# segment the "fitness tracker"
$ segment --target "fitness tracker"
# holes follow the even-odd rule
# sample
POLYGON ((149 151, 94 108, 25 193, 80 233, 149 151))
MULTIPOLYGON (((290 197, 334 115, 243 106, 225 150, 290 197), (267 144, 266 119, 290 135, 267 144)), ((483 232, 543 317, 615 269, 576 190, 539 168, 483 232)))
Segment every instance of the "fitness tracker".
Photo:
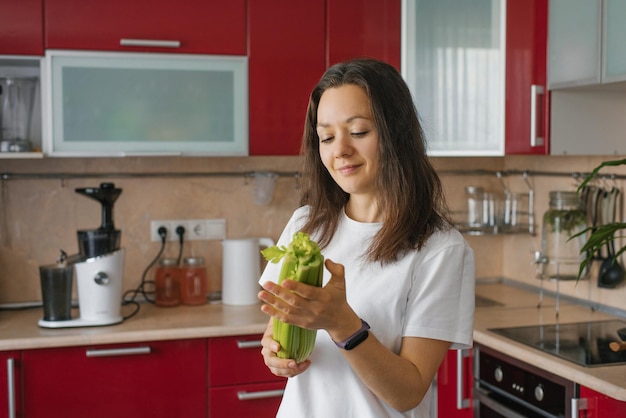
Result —
POLYGON ((358 346, 361 343, 366 340, 369 334, 368 329, 369 331, 370 327, 368 323, 361 319, 362 325, 360 329, 354 334, 345 340, 341 342, 335 342, 336 346, 342 349, 347 350, 351 350, 358 346))

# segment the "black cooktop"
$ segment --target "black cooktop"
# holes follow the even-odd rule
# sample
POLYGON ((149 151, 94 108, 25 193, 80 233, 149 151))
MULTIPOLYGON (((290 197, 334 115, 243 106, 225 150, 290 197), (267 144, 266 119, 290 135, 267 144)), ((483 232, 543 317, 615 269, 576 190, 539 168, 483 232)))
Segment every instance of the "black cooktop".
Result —
POLYGON ((626 328, 626 321, 616 320, 608 320, 606 321, 571 323, 561 323, 544 325, 507 328, 488 329, 495 333, 583 366, 588 367, 622 364, 626 364, 626 351, 616 352, 612 351, 608 345, 612 342, 622 342, 617 332, 618 329, 626 328))

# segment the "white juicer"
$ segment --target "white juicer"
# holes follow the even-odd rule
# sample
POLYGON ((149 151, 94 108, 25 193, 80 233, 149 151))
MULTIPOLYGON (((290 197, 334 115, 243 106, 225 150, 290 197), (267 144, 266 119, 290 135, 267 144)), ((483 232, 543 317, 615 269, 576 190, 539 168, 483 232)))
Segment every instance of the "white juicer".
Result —
POLYGON ((74 268, 77 288, 80 317, 71 319, 51 321, 42 319, 38 321, 39 326, 47 328, 61 328, 109 325, 124 321, 121 312, 123 271, 125 250, 120 247, 121 231, 114 229, 112 211, 114 202, 121 193, 121 189, 115 187, 113 183, 102 183, 99 188, 92 188, 76 189, 76 192, 99 201, 102 205, 102 224, 100 228, 93 230, 82 230, 78 231, 80 254, 68 257, 67 262, 72 263, 74 268))

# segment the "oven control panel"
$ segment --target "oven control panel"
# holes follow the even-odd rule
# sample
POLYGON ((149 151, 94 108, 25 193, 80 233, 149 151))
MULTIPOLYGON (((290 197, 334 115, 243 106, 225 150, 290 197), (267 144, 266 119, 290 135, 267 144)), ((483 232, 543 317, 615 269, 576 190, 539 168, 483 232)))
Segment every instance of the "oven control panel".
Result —
MULTIPOLYGON (((501 410, 501 416, 536 416, 559 417, 568 416, 570 399, 574 396, 576 385, 558 376, 550 374, 531 365, 505 355, 489 348, 478 346, 476 350, 476 360, 475 375, 478 402, 484 404, 483 409, 501 410)), ((478 416, 492 416, 494 415, 480 414, 478 416)))

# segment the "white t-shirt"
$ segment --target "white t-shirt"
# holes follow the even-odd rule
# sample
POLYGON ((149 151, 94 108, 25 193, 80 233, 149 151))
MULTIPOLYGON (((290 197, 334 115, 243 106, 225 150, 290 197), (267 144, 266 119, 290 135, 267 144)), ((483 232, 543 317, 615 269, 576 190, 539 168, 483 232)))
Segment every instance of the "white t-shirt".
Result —
MULTIPOLYGON (((472 343, 475 269, 473 252, 457 230, 437 232, 429 239, 420 251, 412 251, 398 261, 383 267, 379 264, 362 261, 373 235, 381 228, 381 223, 359 223, 343 214, 332 242, 322 252, 324 257, 345 266, 347 301, 354 311, 372 327, 370 331, 384 345, 395 353, 399 353, 402 337, 422 337, 452 342, 452 349, 471 347, 472 343)), ((278 416, 288 418, 353 418, 414 417, 425 418, 429 416, 431 396, 430 389, 419 406, 402 414, 378 398, 363 384, 325 331, 318 331, 315 347, 310 358, 312 363, 307 371, 288 380, 278 416)), ((277 244, 287 246, 295 232, 299 231, 308 212, 308 206, 296 210, 284 230, 277 244)), ((259 281, 277 281, 281 264, 268 263, 259 281)), ((330 273, 324 269, 324 286, 330 278, 330 273)))

